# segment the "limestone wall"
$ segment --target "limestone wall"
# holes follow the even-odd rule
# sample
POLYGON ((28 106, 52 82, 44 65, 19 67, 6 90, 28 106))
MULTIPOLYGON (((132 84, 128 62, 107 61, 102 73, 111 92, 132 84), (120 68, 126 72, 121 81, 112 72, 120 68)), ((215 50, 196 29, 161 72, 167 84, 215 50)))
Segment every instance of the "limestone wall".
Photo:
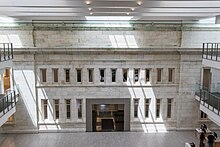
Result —
POLYGON ((200 112, 197 101, 193 98, 195 93, 195 83, 199 81, 200 79, 201 60, 201 56, 195 55, 181 55, 180 64, 180 72, 179 91, 179 96, 177 104, 178 106, 177 115, 178 113, 178 125, 176 125, 180 128, 189 128, 193 125, 192 124, 196 126, 198 122, 200 116, 200 112))
POLYGON ((198 48, 202 48, 202 44, 205 43, 218 43, 220 38, 220 31, 218 30, 212 29, 214 30, 194 30, 182 31, 182 42, 181 46, 184 47, 198 48))
POLYGON ((163 25, 145 26, 141 25, 141 28, 136 27, 132 28, 113 28, 109 27, 105 28, 94 28, 51 27, 47 26, 39 27, 32 26, 26 27, 19 27, 11 29, 5 28, 0 28, 0 40, 6 42, 13 42, 15 49, 14 69, 15 71, 15 82, 22 85, 24 95, 19 96, 22 100, 18 103, 17 113, 15 115, 16 126, 4 126, 4 130, 9 130, 15 131, 24 130, 37 130, 36 123, 37 121, 41 131, 56 131, 60 130, 69 131, 85 131, 85 103, 86 99, 99 98, 131 98, 131 131, 147 131, 151 130, 155 131, 159 128, 172 129, 193 129, 199 126, 200 120, 200 115, 199 106, 194 97, 195 83, 200 81, 201 59, 201 55, 200 48, 203 42, 217 42, 220 31, 218 29, 210 31, 204 28, 199 29, 195 27, 191 27, 176 25, 171 26, 163 25), (48 109, 49 117, 46 121, 42 119, 42 99, 48 99, 50 106, 48 109), (60 120, 54 120, 54 109, 53 105, 54 99, 60 99, 60 120), (77 119, 76 99, 83 99, 83 115, 82 119, 77 119), (67 120, 65 116, 66 112, 65 103, 65 99, 71 99, 71 119, 67 120), (150 110, 151 114, 151 118, 145 118, 145 98, 151 98, 150 110), (139 104, 138 113, 140 114, 139 118, 133 118, 134 112, 133 99, 139 97, 139 104), (40 81, 40 68, 47 68, 47 83, 41 83, 40 81), (156 109, 155 107, 157 98, 161 99, 161 118, 155 118, 156 109), (105 83, 100 83, 99 78, 99 68, 106 68, 106 79, 105 83), (172 117, 167 119, 167 98, 172 98, 172 117), (125 84, 122 80, 122 71, 123 67, 129 69, 129 80, 125 84), (76 68, 82 68, 82 83, 76 83, 76 68), (94 68, 94 82, 89 84, 88 80, 88 68, 94 68), (52 68, 58 68, 59 79, 57 83, 53 82, 52 73, 52 68), (174 68, 174 82, 168 82, 168 68, 174 68), (151 81, 146 83, 144 77, 146 68, 151 69, 151 81), (140 77, 139 82, 134 83, 134 68, 140 69, 140 77), (116 79, 115 83, 111 82, 111 68, 117 68, 116 79), (158 83, 156 80, 157 74, 157 68, 162 68, 162 82, 158 83), (64 70, 66 68, 70 69, 70 82, 66 84, 64 70), (27 73, 27 79, 23 78, 27 73))
POLYGON ((166 24, 157 24, 151 25, 147 24, 131 25, 128 27, 117 26, 115 27, 107 26, 109 27, 98 27, 92 26, 86 27, 82 25, 77 27, 75 26, 59 26, 53 25, 43 24, 39 26, 35 25, 30 25, 11 28, 0 28, 0 42, 12 42, 16 48, 19 47, 41 47, 45 48, 49 47, 54 48, 58 47, 85 48, 134 48, 157 47, 173 47, 196 48, 201 48, 203 42, 218 42, 219 38, 220 31, 217 26, 213 26, 191 25, 182 25, 178 24, 174 25, 166 24))
MULTIPOLYGON (((19 110, 15 113, 17 125, 11 130, 28 130, 24 126, 29 120, 31 123, 31 118, 37 119, 36 110, 39 116, 38 121, 40 131, 85 131, 86 116, 85 115, 86 109, 85 105, 86 99, 101 98, 105 99, 112 98, 131 98, 130 114, 131 122, 131 131, 152 131, 168 129, 193 129, 199 125, 199 109, 194 97, 194 92, 195 82, 200 80, 201 56, 199 52, 191 50, 185 51, 174 49, 167 49, 163 48, 154 50, 144 49, 137 52, 129 51, 120 51, 104 49, 99 49, 87 52, 79 49, 69 49, 67 53, 65 49, 60 48, 53 51, 46 49, 32 49, 34 54, 27 52, 26 49, 17 49, 16 55, 14 61, 14 66, 15 74, 26 70, 27 69, 34 71, 36 78, 36 89, 30 79, 27 82, 31 91, 34 96, 21 97, 20 105, 24 101, 29 100, 29 105, 33 110, 31 114, 25 114, 23 110, 19 110), (54 99, 60 99, 59 106, 60 116, 58 120, 54 120, 54 99), (48 119, 44 121, 43 116, 42 99, 48 99, 48 119), (150 111, 150 118, 145 118, 145 98, 151 98, 150 111), (76 99, 82 99, 82 119, 77 119, 77 110, 76 99), (40 80, 40 68, 47 68, 47 82, 43 83, 40 80), (106 72, 106 81, 100 84, 99 77, 99 68, 105 68, 106 72), (71 99, 71 119, 66 118, 66 99, 71 99), (172 111, 171 118, 167 118, 167 98, 172 98, 172 111), (76 83, 76 68, 82 68, 82 83, 76 83), (88 83, 88 68, 94 68, 94 83, 88 83), (139 98, 138 118, 134 118, 134 98, 139 98), (156 99, 161 99, 161 113, 159 118, 156 118, 156 99), (168 68, 174 68, 174 82, 168 82, 168 68), (129 69, 128 77, 128 82, 123 82, 122 71, 123 67, 129 69), (140 77, 138 82, 134 84, 134 68, 140 69, 140 77), (53 82, 53 68, 58 68, 58 72, 59 78, 57 83, 53 82), (111 83, 111 68, 117 69, 116 76, 116 82, 111 83), (162 68, 162 82, 157 83, 157 68, 162 68), (150 82, 145 82, 145 69, 151 69, 150 78, 150 82), (64 69, 70 69, 70 82, 66 83, 64 69), (24 122, 17 118, 22 115, 26 116, 24 122), (35 99, 36 93, 36 101, 31 101, 35 99)), ((21 77, 18 77, 15 80, 19 85, 21 77)), ((32 125, 33 130, 37 128, 32 125)))
POLYGON ((93 47, 97 47, 101 48, 105 47, 120 48, 141 48, 149 46, 179 46, 180 44, 180 31, 119 31, 74 31, 61 31, 57 30, 53 31, 45 31, 38 30, 34 31, 36 46, 39 47, 93 47))

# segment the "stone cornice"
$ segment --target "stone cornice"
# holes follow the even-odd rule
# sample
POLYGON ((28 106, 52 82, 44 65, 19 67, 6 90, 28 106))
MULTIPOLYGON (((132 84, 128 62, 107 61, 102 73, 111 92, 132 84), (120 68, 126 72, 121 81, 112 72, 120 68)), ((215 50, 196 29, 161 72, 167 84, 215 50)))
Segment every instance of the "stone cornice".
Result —
POLYGON ((90 53, 95 54, 119 54, 200 54, 202 53, 202 49, 200 48, 167 48, 159 47, 157 48, 15 48, 14 50, 14 54, 92 54, 90 53))
POLYGON ((47 23, 43 24, 27 23, 22 23, 24 24, 19 24, 12 26, 0 26, 0 30, 20 30, 41 31, 75 31, 125 31, 220 31, 220 25, 216 24, 198 24, 194 23, 190 24, 180 23, 173 24, 167 23, 138 23, 132 24, 134 23, 120 24, 99 24, 93 23, 95 24, 83 23, 69 23, 65 24, 61 23, 47 23))

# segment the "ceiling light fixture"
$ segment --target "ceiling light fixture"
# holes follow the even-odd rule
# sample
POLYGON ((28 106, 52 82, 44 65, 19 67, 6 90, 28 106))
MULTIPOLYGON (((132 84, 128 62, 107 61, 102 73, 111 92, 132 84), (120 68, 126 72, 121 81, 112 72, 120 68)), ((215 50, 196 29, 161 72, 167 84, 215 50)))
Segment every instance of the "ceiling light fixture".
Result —
POLYGON ((92 11, 91 13, 90 11, 90 15, 93 15, 92 11))
POLYGON ((142 1, 137 1, 137 3, 139 6, 142 5, 142 1))
POLYGON ((91 9, 93 8, 88 8, 89 11, 93 10, 91 9))
POLYGON ((131 8, 131 11, 134 11, 135 9, 136 8, 131 8))
POLYGON ((126 14, 129 15, 131 14, 127 12, 126 14))
POLYGON ((91 4, 91 1, 85 1, 86 4, 89 5, 91 4))

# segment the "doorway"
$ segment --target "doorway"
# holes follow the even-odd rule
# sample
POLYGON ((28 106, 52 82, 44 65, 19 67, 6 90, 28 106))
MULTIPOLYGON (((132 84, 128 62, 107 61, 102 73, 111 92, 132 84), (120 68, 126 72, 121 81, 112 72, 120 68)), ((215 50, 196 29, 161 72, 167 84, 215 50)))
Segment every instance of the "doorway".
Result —
POLYGON ((10 85, 10 69, 5 69, 4 76, 3 75, 4 85, 4 91, 5 93, 8 88, 9 90, 11 86, 10 85))
POLYGON ((90 99, 86 99, 86 131, 89 132, 107 132, 126 131, 130 131, 130 100, 129 98, 125 98, 101 99, 96 99, 88 98, 90 99))
POLYGON ((209 69, 203 69, 203 83, 202 88, 206 90, 210 90, 211 80, 211 70, 209 69))
POLYGON ((92 107, 92 118, 93 132, 105 132, 120 131, 124 131, 124 105, 122 104, 93 104, 92 107))

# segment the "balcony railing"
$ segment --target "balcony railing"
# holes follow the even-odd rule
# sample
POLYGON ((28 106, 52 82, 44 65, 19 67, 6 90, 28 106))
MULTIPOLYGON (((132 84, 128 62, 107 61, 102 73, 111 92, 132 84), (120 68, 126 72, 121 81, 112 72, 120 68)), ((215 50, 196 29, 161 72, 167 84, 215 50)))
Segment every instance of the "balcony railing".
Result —
POLYGON ((195 89, 195 95, 199 96, 200 104, 201 104, 218 115, 220 115, 220 93, 216 92, 210 92, 209 89, 204 87, 197 83, 195 89))
MULTIPOLYGON (((209 91, 210 93, 211 89, 204 86, 199 83, 196 83, 195 88, 195 94, 200 97, 200 92, 201 88, 203 90, 209 91)), ((215 86, 213 83, 211 86, 215 86)))
POLYGON ((0 94, 0 112, 1 116, 0 117, 7 113, 9 111, 16 106, 16 95, 15 91, 9 91, 5 94, 0 94))
POLYGON ((1 61, 12 60, 13 58, 13 47, 12 43, 0 43, 0 63, 1 61))
POLYGON ((203 47, 202 56, 205 60, 206 59, 217 61, 220 61, 220 43, 203 43, 203 47))

